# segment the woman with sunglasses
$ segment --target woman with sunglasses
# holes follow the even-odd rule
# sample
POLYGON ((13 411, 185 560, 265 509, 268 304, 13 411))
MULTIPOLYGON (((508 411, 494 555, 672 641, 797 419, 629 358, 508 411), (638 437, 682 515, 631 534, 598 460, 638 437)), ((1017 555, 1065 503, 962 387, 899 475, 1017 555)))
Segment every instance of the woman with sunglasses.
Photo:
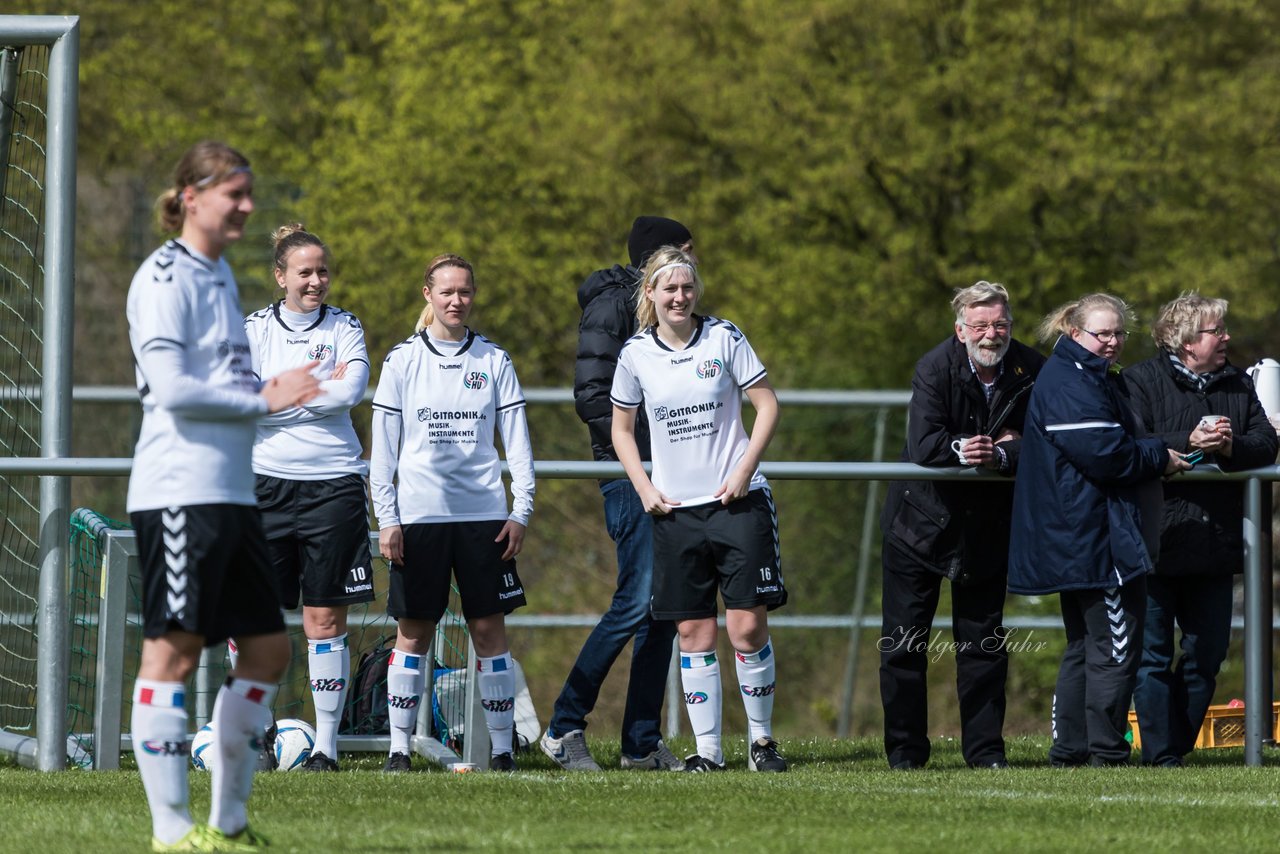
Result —
POLYGON ((1152 569, 1158 541, 1160 477, 1191 467, 1159 437, 1144 437, 1116 365, 1133 321, 1128 305, 1108 294, 1091 294, 1060 306, 1040 324, 1041 340, 1058 338, 1033 390, 1026 417, 1019 471, 1015 489, 1010 552, 1009 591, 1026 595, 1059 594, 1067 645, 1061 662, 1053 702, 1051 762, 1055 767, 1124 765, 1129 762, 1130 746, 1124 735, 1141 652, 1147 575, 1152 569))

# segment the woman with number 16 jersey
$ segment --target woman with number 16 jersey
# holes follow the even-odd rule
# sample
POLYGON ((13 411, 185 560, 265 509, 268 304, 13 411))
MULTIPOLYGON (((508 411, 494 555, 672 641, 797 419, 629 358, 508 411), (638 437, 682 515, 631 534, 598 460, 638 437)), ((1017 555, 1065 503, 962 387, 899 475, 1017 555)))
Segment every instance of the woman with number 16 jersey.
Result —
POLYGON ((348 606, 374 600, 363 452, 349 412, 363 399, 371 372, 362 327, 355 315, 324 302, 330 291, 330 257, 325 243, 297 222, 274 231, 274 276, 281 290, 280 300, 244 318, 253 369, 263 379, 300 365, 316 363, 323 394, 303 406, 293 407, 259 421, 253 452, 256 494, 285 609, 296 609, 301 598, 304 634, 307 640, 309 681, 316 717, 316 744, 302 769, 310 771, 338 771, 337 732, 351 671, 347 635, 348 606))
POLYGON ((698 749, 685 760, 685 771, 705 772, 725 769, 721 741, 721 682, 717 654, 717 591, 724 601, 727 635, 735 651, 736 670, 749 725, 748 769, 775 772, 788 770, 770 731, 776 666, 766 613, 787 601, 780 563, 776 511, 768 484, 757 468, 778 422, 778 405, 764 367, 741 331, 726 321, 693 313, 704 289, 692 256, 671 245, 655 252, 642 270, 636 301, 639 333, 627 341, 619 356, 611 393, 614 408, 612 438, 615 450, 653 523, 654 574, 651 609, 654 620, 676 620, 686 706, 698 749), (644 404, 650 427, 653 479, 644 472, 635 436, 636 410, 644 404), (749 437, 744 428, 740 410, 744 392, 758 413, 749 437))
POLYGON ((491 770, 515 771, 513 736, 515 679, 505 631, 505 615, 526 603, 515 563, 533 507, 534 479, 524 397, 508 353, 466 327, 476 291, 472 265, 457 254, 436 256, 427 267, 423 292, 426 302, 415 334, 392 349, 384 362, 375 397, 370 478, 381 552, 391 563, 387 612, 398 621, 397 641, 388 670, 388 698, 391 744, 385 771, 410 771, 409 744, 425 684, 426 653, 448 601, 450 574, 456 577, 463 612, 478 658, 478 684, 491 743, 491 770), (513 507, 509 513, 494 432, 500 430, 512 481, 513 507))

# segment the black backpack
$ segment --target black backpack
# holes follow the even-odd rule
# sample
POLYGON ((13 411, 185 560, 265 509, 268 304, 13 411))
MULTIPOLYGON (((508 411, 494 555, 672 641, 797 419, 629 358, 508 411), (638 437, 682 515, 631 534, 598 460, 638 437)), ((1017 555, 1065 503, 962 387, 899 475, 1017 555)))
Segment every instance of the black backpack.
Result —
POLYGON ((355 671, 347 695, 339 730, 340 734, 355 735, 389 735, 389 722, 387 680, 388 667, 395 644, 388 645, 393 639, 389 637, 381 637, 373 648, 363 654, 355 671))

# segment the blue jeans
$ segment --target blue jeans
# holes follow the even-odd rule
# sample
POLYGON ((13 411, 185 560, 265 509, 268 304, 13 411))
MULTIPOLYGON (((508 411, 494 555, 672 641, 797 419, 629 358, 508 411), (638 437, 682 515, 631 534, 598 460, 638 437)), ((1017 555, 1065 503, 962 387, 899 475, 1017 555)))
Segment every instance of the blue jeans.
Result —
POLYGON ((602 685, 612 665, 630 639, 635 638, 621 734, 622 754, 638 758, 653 752, 661 736, 660 716, 676 628, 673 622, 651 620, 650 603, 653 572, 652 523, 631 483, 624 479, 602 483, 607 531, 617 547, 618 585, 609 608, 588 637, 555 704, 548 730, 554 738, 587 726, 586 719, 595 706, 602 685))
POLYGON ((1146 628, 1134 699, 1144 764, 1162 764, 1181 758, 1192 750, 1216 687, 1216 677, 1229 647, 1234 577, 1229 574, 1186 576, 1148 576, 1146 628), (1174 662, 1175 623, 1181 630, 1181 656, 1174 662))

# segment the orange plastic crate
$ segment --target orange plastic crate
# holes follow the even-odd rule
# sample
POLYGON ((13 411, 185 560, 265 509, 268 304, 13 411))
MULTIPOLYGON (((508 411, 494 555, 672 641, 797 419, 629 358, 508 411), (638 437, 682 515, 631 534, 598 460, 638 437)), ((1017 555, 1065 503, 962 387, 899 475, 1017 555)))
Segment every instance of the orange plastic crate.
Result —
MULTIPOLYGON (((1209 707, 1195 745, 1196 749, 1238 747, 1243 746, 1245 741, 1244 706, 1232 707, 1225 705, 1215 705, 1209 707)), ((1133 733, 1133 746, 1140 749, 1141 745, 1139 727, 1136 714, 1132 709, 1128 714, 1128 720, 1133 733)), ((1274 702, 1272 710, 1272 720, 1271 729, 1272 737, 1280 741, 1280 729, 1277 724, 1280 713, 1280 702, 1274 702)))

